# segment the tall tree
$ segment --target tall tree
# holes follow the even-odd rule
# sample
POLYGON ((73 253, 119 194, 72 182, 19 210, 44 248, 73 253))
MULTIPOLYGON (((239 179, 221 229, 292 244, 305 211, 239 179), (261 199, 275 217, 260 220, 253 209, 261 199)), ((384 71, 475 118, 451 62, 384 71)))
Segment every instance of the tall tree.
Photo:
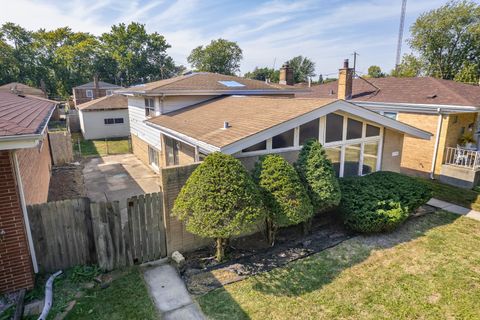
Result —
POLYGON ((279 70, 274 70, 276 69, 266 67, 262 68, 255 67, 255 68, 252 72, 248 72, 244 74, 244 77, 252 79, 264 81, 268 79, 269 81, 274 82, 278 82, 279 80, 279 70))
POLYGON ((445 79, 453 79, 464 67, 466 62, 479 66, 480 60, 480 4, 470 1, 462 0, 460 1, 452 1, 437 9, 422 14, 416 21, 411 28, 412 37, 409 41, 410 45, 419 55, 424 63, 424 67, 426 74, 445 79))
POLYGON ((300 55, 291 59, 287 62, 292 69, 293 67, 294 75, 294 82, 297 83, 307 81, 309 77, 315 77, 315 63, 308 58, 300 55))
POLYGON ((424 65, 423 61, 412 54, 404 55, 400 64, 396 69, 392 70, 391 75, 395 77, 416 77, 424 74, 424 65))
POLYGON ((368 68, 368 76, 372 78, 380 78, 385 77, 385 75, 382 71, 380 67, 375 65, 373 65, 368 68))
POLYGON ((168 78, 176 75, 176 68, 172 58, 165 51, 171 47, 163 36, 156 32, 148 34, 143 24, 133 22, 128 25, 121 23, 117 25, 113 25, 110 32, 102 34, 100 38, 103 50, 113 60, 117 67, 117 77, 121 78, 123 85, 129 85, 168 78))
POLYGON ((207 46, 199 46, 193 50, 188 57, 187 60, 196 70, 201 71, 211 72, 229 75, 235 75, 235 73, 239 71, 240 66, 240 62, 243 58, 243 54, 241 49, 236 42, 229 41, 224 39, 219 39, 213 40, 207 46))

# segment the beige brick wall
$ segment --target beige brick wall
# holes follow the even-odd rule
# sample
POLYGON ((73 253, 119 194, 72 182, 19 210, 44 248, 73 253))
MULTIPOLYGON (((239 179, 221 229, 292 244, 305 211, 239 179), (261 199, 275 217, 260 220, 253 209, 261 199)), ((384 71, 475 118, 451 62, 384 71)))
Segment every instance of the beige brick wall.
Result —
POLYGON ((408 113, 398 113, 398 120, 416 127, 433 134, 430 140, 426 140, 405 136, 404 140, 402 157, 401 162, 401 172, 403 173, 427 177, 431 169, 437 128, 438 115, 432 115, 408 113))
MULTIPOLYGON (((145 165, 150 166, 148 153, 148 148, 149 144, 148 143, 137 136, 133 134, 131 136, 132 150, 134 155, 145 164, 145 165)), ((158 154, 159 163, 160 164, 158 165, 163 166, 163 153, 161 152, 156 149, 158 154)))
POLYGON ((24 149, 18 150, 17 153, 19 168, 24 192, 25 196, 25 200, 28 205, 47 202, 51 172, 51 166, 52 164, 49 147, 49 140, 46 134, 45 136, 42 145, 34 148, 24 149))
POLYGON ((9 151, 0 151, 0 228, 6 233, 0 236, 0 293, 10 292, 24 288, 29 289, 33 288, 34 280, 33 271, 22 212, 15 174, 12 155, 9 151))
POLYGON ((394 131, 385 128, 384 135, 384 142, 382 151, 382 155, 381 170, 386 171, 400 172, 403 146, 404 140, 404 134, 394 131))
POLYGON ((198 165, 197 163, 184 166, 175 166, 166 168, 162 168, 161 172, 162 178, 162 186, 164 201, 164 217, 166 234, 167 248, 167 253, 169 256, 172 252, 177 250, 183 252, 191 251, 209 244, 212 243, 212 239, 204 239, 187 232, 183 223, 171 215, 171 213, 175 199, 188 178, 198 165))

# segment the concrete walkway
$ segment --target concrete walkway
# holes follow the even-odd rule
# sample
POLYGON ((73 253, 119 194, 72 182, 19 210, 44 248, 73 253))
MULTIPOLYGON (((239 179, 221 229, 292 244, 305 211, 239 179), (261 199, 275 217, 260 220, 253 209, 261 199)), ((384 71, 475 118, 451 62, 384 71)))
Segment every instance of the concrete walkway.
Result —
POLYGON ((427 203, 428 205, 447 211, 461 215, 480 221, 480 212, 478 211, 473 210, 447 202, 438 199, 432 198, 427 203))
POLYGON ((144 277, 151 295, 152 296, 157 308, 161 314, 161 319, 168 320, 202 320, 206 319, 199 307, 192 299, 187 290, 183 281, 178 274, 174 267, 168 264, 158 266, 149 268, 144 271, 144 277))

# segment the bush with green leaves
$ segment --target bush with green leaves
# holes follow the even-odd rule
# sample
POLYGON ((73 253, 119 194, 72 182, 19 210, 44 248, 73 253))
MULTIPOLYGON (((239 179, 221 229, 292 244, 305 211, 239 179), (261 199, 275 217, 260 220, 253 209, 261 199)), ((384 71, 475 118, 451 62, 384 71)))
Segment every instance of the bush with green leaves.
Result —
POLYGON ((306 191, 294 167, 279 155, 268 155, 261 158, 256 164, 253 173, 254 178, 260 188, 267 211, 265 222, 267 239, 272 246, 275 240, 275 235, 278 228, 301 223, 309 219, 313 216, 313 207, 306 191))
POLYGON ((310 139, 304 143, 295 166, 302 182, 306 187, 316 213, 328 210, 338 205, 341 198, 340 186, 331 162, 327 157, 325 151, 320 143, 315 139, 310 139))
POLYGON ((216 239, 216 257, 218 261, 223 260, 225 247, 229 238, 251 230, 263 216, 264 211, 259 190, 249 174, 239 160, 229 155, 216 152, 207 156, 203 162, 193 172, 180 192, 174 203, 173 215, 185 222, 187 231, 203 237, 216 239))
POLYGON ((416 179, 400 174, 392 172, 377 172, 366 176, 346 178, 340 181, 342 196, 340 205, 345 225, 349 228, 356 231, 364 233, 374 233, 394 230, 407 219, 409 215, 419 207, 427 202, 432 197, 432 192, 428 185, 416 179))

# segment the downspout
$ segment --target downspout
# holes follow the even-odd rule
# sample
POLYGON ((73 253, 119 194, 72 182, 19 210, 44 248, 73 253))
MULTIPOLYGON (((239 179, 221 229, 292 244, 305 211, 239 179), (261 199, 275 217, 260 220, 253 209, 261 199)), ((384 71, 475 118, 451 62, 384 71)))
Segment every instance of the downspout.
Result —
POLYGON ((24 220, 28 243, 29 245, 33 268, 35 273, 38 273, 38 265, 32 237, 26 205, 23 187, 23 184, 21 178, 18 161, 17 155, 16 151, 13 151, 13 157, 14 167, 19 193, 21 206, 24 220))
POLYGON ((432 165, 431 169, 430 176, 431 179, 435 179, 435 172, 437 157, 439 144, 440 140, 440 136, 443 120, 443 116, 441 112, 441 108, 437 108, 438 116, 437 127, 436 134, 436 138, 435 142, 433 155, 432 160, 432 165))
POLYGON ((160 101, 160 110, 159 115, 160 115, 164 113, 164 104, 165 94, 162 94, 159 99, 160 101))

